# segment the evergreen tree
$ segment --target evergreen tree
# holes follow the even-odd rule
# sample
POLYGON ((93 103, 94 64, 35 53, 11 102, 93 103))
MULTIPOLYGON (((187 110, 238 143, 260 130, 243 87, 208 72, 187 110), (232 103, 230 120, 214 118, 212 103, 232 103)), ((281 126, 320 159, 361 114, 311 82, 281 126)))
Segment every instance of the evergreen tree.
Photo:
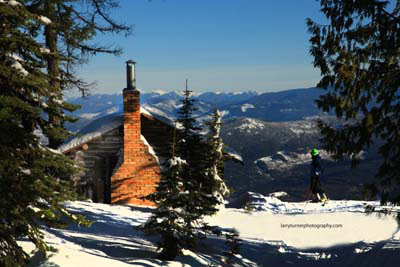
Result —
POLYGON ((220 116, 217 111, 213 114, 213 118, 210 124, 210 134, 208 140, 203 140, 200 134, 200 127, 193 116, 195 110, 194 101, 190 98, 191 94, 186 85, 185 97, 178 112, 179 116, 178 121, 181 126, 178 130, 177 142, 173 144, 173 156, 168 163, 168 168, 163 174, 155 192, 144 198, 154 202, 157 206, 151 217, 141 228, 146 234, 155 235, 160 235, 159 249, 163 249, 159 258, 166 260, 171 260, 181 253, 183 248, 189 249, 195 247, 197 239, 204 237, 205 233, 213 229, 203 221, 204 216, 214 214, 217 210, 217 205, 223 203, 223 196, 227 190, 222 178, 221 170, 223 166, 222 141, 219 136, 220 126, 220 116))
POLYGON ((50 81, 49 76, 43 70, 46 66, 46 50, 36 39, 45 19, 29 12, 22 1, 0 1, 0 8, 0 85, 0 216, 0 266, 21 266, 28 260, 28 256, 16 242, 17 238, 26 237, 40 250, 45 252, 49 249, 44 242, 40 227, 42 223, 52 226, 63 226, 68 220, 74 220, 87 224, 81 216, 72 215, 63 207, 62 202, 74 198, 75 194, 64 177, 69 177, 75 170, 73 163, 61 154, 40 144, 37 132, 52 126, 45 118, 49 111, 47 102, 49 94, 48 90, 50 81))
POLYGON ((221 124, 221 115, 219 111, 215 109, 211 116, 211 120, 207 123, 209 128, 209 131, 207 141, 208 150, 207 151, 207 164, 206 173, 208 177, 209 185, 208 187, 210 196, 209 199, 211 207, 217 212, 217 206, 224 203, 224 196, 229 195, 229 190, 225 183, 223 177, 224 165, 226 158, 223 151, 223 141, 220 136, 221 124))
POLYGON ((172 157, 167 164, 167 170, 163 172, 162 177, 154 193, 147 196, 144 198, 154 202, 157 207, 148 221, 140 227, 146 234, 153 235, 160 235, 160 240, 158 246, 161 251, 160 258, 164 260, 173 260, 177 255, 181 254, 183 248, 193 248, 195 245, 199 230, 198 231, 199 222, 201 215, 199 211, 201 203, 199 203, 199 183, 197 173, 201 164, 199 152, 201 148, 201 139, 198 133, 200 129, 192 115, 194 110, 193 101, 190 97, 191 91, 188 90, 186 85, 185 97, 182 101, 182 105, 178 112, 179 116, 177 121, 181 126, 174 141, 172 149, 173 153, 172 157))
POLYGON ((193 228, 185 223, 186 211, 186 203, 191 200, 188 197, 188 193, 184 188, 184 183, 183 170, 187 163, 179 157, 172 157, 167 164, 167 170, 163 172, 162 177, 154 193, 145 198, 152 201, 158 206, 149 219, 141 228, 147 235, 160 235, 160 240, 158 244, 158 249, 161 249, 160 259, 165 260, 173 260, 176 256, 180 254, 183 248, 193 247, 194 243, 193 228))
POLYGON ((90 43, 97 34, 114 33, 124 32, 129 35, 131 27, 115 22, 110 16, 110 11, 118 7, 118 2, 113 0, 91 0, 85 1, 67 0, 33 0, 31 1, 25 1, 25 6, 30 12, 39 16, 43 21, 45 25, 40 29, 39 33, 45 41, 45 57, 47 64, 47 73, 49 77, 48 90, 49 93, 47 101, 48 107, 48 118, 51 126, 44 130, 49 139, 49 146, 56 149, 65 139, 68 134, 64 126, 65 122, 74 122, 75 119, 64 115, 64 110, 72 112, 79 107, 63 101, 63 94, 65 90, 77 89, 85 96, 94 85, 86 82, 77 76, 75 72, 75 66, 87 63, 91 55, 95 55, 98 53, 107 53, 117 55, 121 54, 121 49, 117 47, 106 46, 102 45, 95 45, 90 43))
POLYGON ((335 110, 337 117, 348 121, 342 128, 336 128, 320 121, 320 126, 326 149, 339 159, 346 155, 352 158, 353 166, 357 165, 358 161, 357 155, 363 148, 368 147, 378 139, 384 141, 379 150, 384 159, 379 169, 378 176, 382 177, 382 183, 390 183, 394 181, 400 181, 400 133, 399 129, 400 121, 400 103, 399 99, 400 75, 400 29, 400 1, 393 2, 376 0, 321 0, 321 10, 330 22, 326 25, 321 25, 308 19, 307 24, 311 36, 310 41, 312 46, 310 52, 314 58, 314 66, 320 69, 322 78, 318 85, 326 90, 326 94, 321 96, 317 102, 318 106, 325 111, 335 110))
POLYGON ((200 132, 202 128, 200 126, 194 117, 194 112, 198 109, 194 106, 195 100, 191 98, 192 91, 188 90, 187 81, 186 79, 186 88, 184 92, 184 99, 181 100, 181 106, 178 111, 178 116, 177 121, 181 129, 178 133, 178 138, 176 148, 176 153, 188 162, 188 166, 189 165, 193 167, 191 168, 200 166, 202 157, 200 152, 203 146, 202 147, 200 132))
POLYGON ((180 101, 182 104, 178 111, 178 123, 180 123, 181 128, 178 132, 176 155, 187 162, 183 169, 184 185, 185 190, 188 192, 190 201, 187 202, 185 207, 186 213, 185 221, 189 228, 196 224, 198 227, 201 223, 201 219, 205 214, 204 210, 205 206, 203 201, 202 194, 207 185, 204 173, 205 163, 205 152, 206 148, 202 142, 200 132, 202 129, 194 117, 194 113, 197 109, 194 105, 195 100, 191 98, 192 91, 188 90, 186 81, 186 89, 184 92, 184 99, 180 101))

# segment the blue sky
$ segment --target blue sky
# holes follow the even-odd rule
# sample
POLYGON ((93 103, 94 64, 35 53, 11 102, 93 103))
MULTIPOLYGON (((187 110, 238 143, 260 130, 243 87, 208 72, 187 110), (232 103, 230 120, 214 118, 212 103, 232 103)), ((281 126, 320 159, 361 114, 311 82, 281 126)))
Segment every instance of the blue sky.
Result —
POLYGON ((319 71, 312 66, 312 58, 309 54, 309 35, 304 21, 308 17, 321 22, 323 17, 319 10, 319 2, 315 0, 140 0, 121 0, 121 9, 113 11, 113 16, 119 21, 134 25, 133 35, 127 37, 111 35, 99 36, 93 41, 105 44, 116 44, 123 48, 124 52, 122 56, 98 55, 92 58, 89 64, 83 66, 78 70, 81 76, 88 81, 97 81, 97 89, 91 93, 120 93, 125 86, 125 60, 130 59, 137 61, 137 86, 147 92, 158 90, 183 90, 186 77, 191 89, 198 92, 207 91, 242 91, 255 90, 261 92, 269 92, 295 88, 313 87, 319 81, 319 71))

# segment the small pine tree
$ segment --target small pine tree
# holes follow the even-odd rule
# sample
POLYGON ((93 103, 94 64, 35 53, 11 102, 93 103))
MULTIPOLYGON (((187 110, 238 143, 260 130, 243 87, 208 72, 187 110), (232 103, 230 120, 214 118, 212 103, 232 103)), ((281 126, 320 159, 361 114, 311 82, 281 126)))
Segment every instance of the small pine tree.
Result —
POLYGON ((141 228, 147 234, 160 235, 159 249, 163 250, 159 257, 166 260, 171 260, 181 253, 182 249, 195 247, 197 239, 204 237, 204 232, 214 230, 203 221, 204 216, 213 214, 218 210, 216 206, 223 203, 223 196, 228 192, 220 171, 223 167, 222 142, 219 136, 220 128, 220 114, 216 111, 210 124, 210 135, 209 140, 203 140, 199 133, 201 129, 193 116, 195 110, 194 101, 190 98, 191 94, 186 85, 185 97, 182 101, 182 105, 178 112, 179 116, 177 121, 181 124, 176 141, 173 145, 173 155, 168 164, 168 169, 164 172, 161 180, 154 193, 144 198, 153 201, 157 206, 151 217, 141 228))
POLYGON ((216 108, 211 116, 211 120, 207 123, 209 127, 209 131, 207 141, 208 150, 206 174, 210 183, 209 189, 210 188, 213 200, 211 204, 216 211, 216 205, 220 205, 224 203, 224 196, 229 195, 229 190, 224 181, 223 176, 224 164, 226 159, 224 155, 223 149, 224 145, 223 141, 220 136, 221 126, 221 114, 216 108))
POLYGON ((192 168, 196 166, 200 166, 201 158, 202 154, 198 152, 202 150, 201 136, 199 134, 202 129, 199 125, 194 117, 194 112, 198 109, 194 106, 195 100, 191 98, 192 91, 188 90, 187 85, 187 79, 186 81, 186 88, 184 92, 184 99, 181 100, 181 106, 178 111, 178 115, 177 122, 181 125, 181 129, 178 133, 178 137, 176 147, 176 154, 185 159, 192 168))
POLYGON ((206 148, 202 142, 200 132, 202 129, 194 117, 194 113, 196 109, 194 105, 195 100, 191 98, 192 91, 188 90, 186 81, 186 89, 184 93, 185 98, 181 101, 182 105, 178 111, 178 121, 182 127, 178 133, 178 136, 176 150, 176 155, 187 162, 183 169, 183 174, 184 189, 188 192, 190 201, 187 202, 185 207, 186 215, 185 220, 187 227, 191 228, 195 225, 201 225, 201 219, 205 214, 204 207, 206 207, 203 197, 202 190, 207 186, 204 174, 205 150, 206 148))
POLYGON ((196 226, 200 218, 198 210, 199 204, 196 197, 199 194, 197 189, 199 183, 193 179, 195 173, 194 168, 198 169, 199 164, 199 156, 197 152, 200 147, 200 137, 197 132, 200 128, 195 125, 195 121, 192 116, 194 109, 193 102, 190 98, 190 92, 186 86, 185 97, 182 106, 178 112, 179 117, 177 121, 184 127, 179 132, 172 146, 172 157, 167 164, 167 170, 162 173, 162 177, 154 193, 145 197, 145 199, 152 201, 157 205, 157 207, 147 222, 140 227, 147 235, 160 235, 160 240, 157 247, 162 250, 159 258, 165 260, 171 260, 181 253, 183 248, 191 248, 195 246, 196 234, 196 226))
POLYGON ((185 207, 187 202, 190 201, 188 192, 184 188, 184 167, 188 164, 179 157, 172 157, 167 164, 167 169, 163 174, 162 178, 157 187, 155 192, 145 197, 145 199, 153 201, 157 207, 150 218, 141 228, 147 235, 160 235, 160 240, 158 244, 158 249, 161 249, 160 259, 165 260, 172 260, 181 253, 182 248, 192 247, 194 243, 193 229, 185 223, 186 213, 185 207))

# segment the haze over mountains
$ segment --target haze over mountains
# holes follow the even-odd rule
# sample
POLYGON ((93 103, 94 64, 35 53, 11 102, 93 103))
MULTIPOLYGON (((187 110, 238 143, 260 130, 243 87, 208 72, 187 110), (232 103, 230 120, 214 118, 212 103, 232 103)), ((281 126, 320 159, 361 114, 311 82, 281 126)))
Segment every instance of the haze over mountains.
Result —
MULTIPOLYGON (((332 117, 317 108, 315 101, 324 91, 317 88, 308 88, 261 94, 251 91, 240 93, 220 93, 208 92, 194 96, 197 110, 194 115, 201 119, 207 119, 214 108, 218 108, 223 114, 223 121, 221 134, 225 144, 242 156, 245 165, 227 163, 225 173, 229 186, 235 190, 233 197, 237 197, 249 191, 266 194, 276 191, 285 191, 289 193, 286 199, 295 200, 303 200, 309 184, 309 171, 310 157, 308 153, 312 148, 321 146, 319 134, 315 119, 328 119, 332 121, 332 117)), ((359 199, 363 197, 361 191, 362 185, 372 181, 379 165, 380 159, 376 152, 376 147, 372 147, 361 155, 363 159, 359 169, 351 170, 349 161, 335 162, 322 150, 326 170, 322 178, 324 186, 330 198, 359 199)), ((73 113, 81 119, 78 123, 67 125, 70 130, 75 132, 97 118, 123 110, 121 94, 109 95, 92 95, 85 99, 77 98, 68 99, 75 104, 80 104, 82 108, 73 113)), ((141 106, 153 113, 173 120, 176 116, 177 109, 183 96, 177 91, 167 93, 142 93, 141 98, 141 106)))

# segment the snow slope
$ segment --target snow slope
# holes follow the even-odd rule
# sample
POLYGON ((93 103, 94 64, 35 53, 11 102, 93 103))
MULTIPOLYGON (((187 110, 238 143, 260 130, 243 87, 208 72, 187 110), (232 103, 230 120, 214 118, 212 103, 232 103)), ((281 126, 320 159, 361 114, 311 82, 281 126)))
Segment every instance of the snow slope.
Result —
MULTIPOLYGON (((397 224, 394 218, 390 216, 367 215, 364 211, 364 205, 378 206, 378 202, 340 201, 331 201, 324 207, 316 203, 290 203, 284 202, 273 196, 264 196, 253 194, 251 204, 256 209, 250 212, 242 209, 223 209, 216 215, 207 219, 211 224, 218 225, 225 231, 236 227, 240 234, 241 254, 234 258, 235 266, 346 266, 396 266, 400 258, 400 236, 397 224)), ((73 202, 66 205, 73 212, 82 213, 95 222, 90 228, 83 228, 75 225, 63 230, 45 230, 47 242, 58 250, 47 261, 37 253, 30 267, 79 266, 113 267, 134 266, 148 267, 153 266, 223 266, 223 251, 228 250, 223 237, 212 236, 201 242, 195 251, 185 250, 183 256, 177 257, 175 261, 165 262, 157 260, 156 247, 152 244, 157 239, 143 236, 135 227, 145 222, 151 212, 152 208, 123 205, 110 205, 85 202, 73 202)), ((32 252, 33 246, 27 241, 19 242, 27 252, 32 252)))
MULTIPOLYGON (((254 162, 258 167, 266 171, 271 170, 288 170, 296 165, 304 164, 311 162, 311 158, 308 150, 304 153, 299 152, 295 152, 277 151, 275 154, 257 159, 254 162)), ((333 161, 332 157, 326 151, 321 149, 319 152, 324 161, 333 161)))

